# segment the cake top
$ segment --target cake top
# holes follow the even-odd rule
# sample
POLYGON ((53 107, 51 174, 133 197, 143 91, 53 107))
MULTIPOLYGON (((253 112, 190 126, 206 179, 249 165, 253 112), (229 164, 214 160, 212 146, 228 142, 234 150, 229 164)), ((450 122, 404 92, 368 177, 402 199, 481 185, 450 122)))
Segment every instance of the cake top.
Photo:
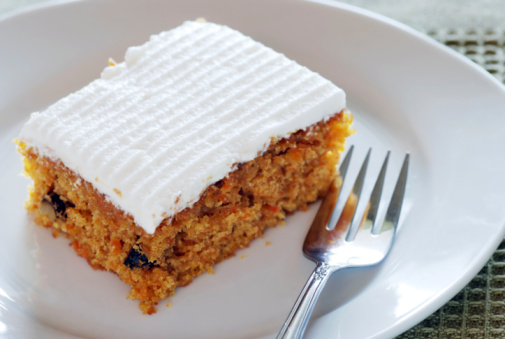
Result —
POLYGON ((345 93, 326 79, 267 47, 228 27, 211 23, 187 22, 176 28, 153 36, 144 45, 128 48, 124 62, 117 64, 113 63, 102 72, 101 77, 78 91, 60 100, 42 112, 33 113, 21 132, 20 139, 40 154, 58 160, 92 184, 114 204, 132 216, 137 224, 148 233, 153 233, 164 218, 170 217, 197 201, 206 188, 226 176, 237 164, 251 160, 266 149, 273 138, 283 138, 298 130, 303 129, 340 111, 345 107, 345 93))

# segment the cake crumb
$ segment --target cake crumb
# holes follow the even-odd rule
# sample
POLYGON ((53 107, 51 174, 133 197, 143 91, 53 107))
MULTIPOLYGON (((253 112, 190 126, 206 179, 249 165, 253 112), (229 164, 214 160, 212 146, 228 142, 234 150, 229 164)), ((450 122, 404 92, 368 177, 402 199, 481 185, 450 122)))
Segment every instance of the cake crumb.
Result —
POLYGON ((112 190, 120 197, 122 197, 122 193, 119 189, 115 188, 112 190))
POLYGON ((168 300, 166 304, 166 308, 167 306, 168 308, 172 306, 172 304, 171 300, 168 300))
POLYGON ((265 245, 268 246, 272 245, 271 244, 271 242, 270 241, 266 241, 265 245))
POLYGON ((240 259, 244 259, 245 257, 245 255, 241 255, 240 258, 240 259))
POLYGON ((58 238, 60 234, 58 230, 57 229, 53 229, 52 232, 52 237, 54 238, 58 238))
POLYGON ((22 141, 21 141, 17 138, 15 138, 14 141, 14 143, 18 145, 18 146, 21 150, 26 149, 26 143, 22 141))
POLYGON ((215 269, 214 271, 213 267, 211 267, 207 269, 207 273, 210 274, 214 274, 215 273, 215 269))

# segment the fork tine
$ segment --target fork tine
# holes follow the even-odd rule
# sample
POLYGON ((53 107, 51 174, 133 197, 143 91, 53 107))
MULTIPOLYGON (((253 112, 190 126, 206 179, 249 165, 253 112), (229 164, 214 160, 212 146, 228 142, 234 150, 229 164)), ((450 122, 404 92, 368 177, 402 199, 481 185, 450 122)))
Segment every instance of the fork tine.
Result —
POLYGON ((354 148, 354 145, 351 145, 339 168, 339 172, 340 176, 342 179, 342 181, 344 181, 350 162, 354 148))
POLYGON ((334 229, 342 213, 345 203, 342 196, 343 188, 345 181, 346 174, 351 160, 354 148, 354 145, 351 145, 342 162, 339 168, 340 183, 340 187, 338 188, 337 197, 331 216, 327 225, 328 230, 334 229))
POLYGON ((346 237, 346 241, 351 241, 354 237, 360 222, 356 222, 355 217, 356 219, 356 213, 358 205, 360 200, 367 169, 371 152, 371 147, 369 149, 358 174, 349 197, 355 196, 357 200, 355 208, 354 208, 352 220, 346 237))
POLYGON ((391 201, 387 210, 385 219, 380 232, 392 229, 396 230, 398 224, 403 201, 405 193, 408 173, 408 169, 410 160, 410 155, 408 152, 405 156, 403 164, 392 196, 391 201))
POLYGON ((377 230, 378 226, 377 217, 379 206, 380 201, 382 194, 385 178, 388 163, 390 155, 390 151, 388 151, 385 158, 383 163, 378 177, 371 194, 369 204, 369 209, 366 217, 366 221, 367 225, 372 225, 372 234, 377 234, 379 230, 377 230))

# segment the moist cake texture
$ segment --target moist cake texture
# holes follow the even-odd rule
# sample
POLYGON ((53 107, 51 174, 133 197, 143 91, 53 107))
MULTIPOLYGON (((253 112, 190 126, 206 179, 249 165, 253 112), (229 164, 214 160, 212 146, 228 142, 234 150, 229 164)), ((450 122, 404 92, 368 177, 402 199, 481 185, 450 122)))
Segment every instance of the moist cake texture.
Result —
POLYGON ((41 112, 33 113, 19 135, 18 148, 24 157, 25 171, 34 181, 27 205, 36 223, 68 237, 77 254, 87 259, 92 268, 112 271, 131 287, 129 298, 140 300, 140 307, 146 313, 154 313, 157 302, 175 293, 175 287, 188 285, 196 275, 212 270, 214 264, 232 255, 263 233, 265 229, 282 223, 286 215, 300 209, 324 195, 336 173, 336 166, 346 138, 351 132, 352 117, 345 110, 345 93, 324 78, 280 54, 228 27, 204 22, 187 22, 175 29, 153 36, 143 45, 129 48, 122 63, 111 62, 100 78, 41 112))

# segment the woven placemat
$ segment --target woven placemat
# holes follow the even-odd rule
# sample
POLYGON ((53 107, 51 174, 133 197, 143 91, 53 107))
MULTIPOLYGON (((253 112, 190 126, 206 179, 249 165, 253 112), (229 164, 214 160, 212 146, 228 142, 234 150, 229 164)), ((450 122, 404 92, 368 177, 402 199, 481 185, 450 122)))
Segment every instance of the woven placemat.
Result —
MULTIPOLYGON (((413 328, 401 335, 396 339, 425 339, 486 338, 505 338, 505 239, 487 263, 472 281, 450 301, 432 315, 413 328)), ((500 81, 505 83, 505 30, 463 30, 440 29, 426 32, 431 37, 463 54, 485 69, 500 81)))
POLYGON ((505 82, 505 30, 480 30, 476 29, 468 30, 463 30, 439 29, 426 32, 433 38, 466 56, 484 68, 501 82, 505 82))

